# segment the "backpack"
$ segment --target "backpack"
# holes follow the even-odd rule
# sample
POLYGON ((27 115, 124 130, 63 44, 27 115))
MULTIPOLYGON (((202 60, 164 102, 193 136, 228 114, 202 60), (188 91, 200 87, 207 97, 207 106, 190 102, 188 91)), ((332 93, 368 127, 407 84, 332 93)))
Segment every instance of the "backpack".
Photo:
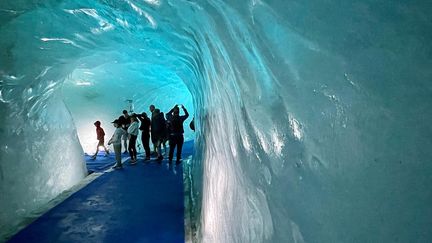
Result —
POLYGON ((195 131, 194 120, 194 119, 190 122, 189 126, 191 130, 195 131))

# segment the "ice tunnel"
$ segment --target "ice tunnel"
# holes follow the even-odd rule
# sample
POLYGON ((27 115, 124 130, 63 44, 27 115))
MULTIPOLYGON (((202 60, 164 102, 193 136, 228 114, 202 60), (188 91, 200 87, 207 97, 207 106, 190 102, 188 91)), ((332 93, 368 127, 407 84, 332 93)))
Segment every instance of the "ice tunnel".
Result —
POLYGON ((428 1, 353 0, 306 1, 294 0, 205 1, 183 0, 33 0, 33 1, 0 1, 0 230, 2 238, 34 211, 87 176, 82 154, 92 149, 92 121, 99 119, 107 125, 131 99, 137 111, 146 111, 149 104, 155 103, 165 110, 180 101, 194 113, 197 121, 197 133, 185 135, 195 139, 195 154, 191 169, 193 209, 197 242, 432 242, 432 206, 432 83, 432 4, 428 1))

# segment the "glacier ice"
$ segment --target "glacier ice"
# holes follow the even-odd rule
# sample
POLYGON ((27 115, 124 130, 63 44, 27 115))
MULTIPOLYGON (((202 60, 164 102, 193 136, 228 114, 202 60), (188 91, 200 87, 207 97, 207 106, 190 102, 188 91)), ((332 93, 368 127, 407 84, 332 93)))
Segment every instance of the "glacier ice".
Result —
POLYGON ((196 240, 200 242, 430 242, 432 238, 431 150, 432 55, 432 5, 426 1, 357 0, 353 1, 252 0, 248 1, 122 0, 36 1, 1 1, 0 6, 0 120, 0 180, 0 225, 2 234, 24 219, 31 211, 86 176, 81 154, 92 150, 93 128, 89 124, 100 118, 109 130, 109 120, 123 109, 126 99, 133 99, 136 111, 145 111, 150 103, 159 104, 164 109, 181 100, 189 107, 195 107, 197 133, 186 135, 197 140, 194 161, 190 166, 193 188, 196 240))

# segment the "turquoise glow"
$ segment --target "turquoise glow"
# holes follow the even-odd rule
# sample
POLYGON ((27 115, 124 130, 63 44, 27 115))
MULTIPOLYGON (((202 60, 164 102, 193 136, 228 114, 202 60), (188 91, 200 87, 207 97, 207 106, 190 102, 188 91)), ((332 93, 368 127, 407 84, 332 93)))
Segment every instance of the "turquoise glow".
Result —
POLYGON ((196 155, 188 166, 193 190, 190 194, 198 242, 430 242, 432 238, 431 180, 432 134, 431 125, 432 81, 432 24, 431 5, 428 1, 342 0, 197 1, 181 0, 79 0, 75 1, 39 0, 35 1, 1 1, 0 6, 0 104, 1 194, 9 199, 0 201, 0 225, 9 231, 33 210, 81 180, 86 175, 81 156, 92 136, 84 137, 94 120, 101 119, 104 126, 124 108, 126 99, 133 99, 136 110, 143 111, 153 102, 166 111, 175 103, 182 102, 197 116, 197 133, 187 135, 196 138, 196 155))

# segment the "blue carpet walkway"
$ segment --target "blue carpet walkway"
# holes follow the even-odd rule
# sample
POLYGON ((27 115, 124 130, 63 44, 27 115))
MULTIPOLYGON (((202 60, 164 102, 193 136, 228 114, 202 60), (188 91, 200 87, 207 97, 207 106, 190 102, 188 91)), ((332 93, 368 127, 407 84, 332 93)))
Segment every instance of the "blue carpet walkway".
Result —
MULTIPOLYGON (((105 173, 36 220, 9 240, 9 242, 119 242, 127 243, 132 242, 184 242, 184 214, 183 173, 182 164, 178 166, 169 166, 166 159, 160 165, 153 160, 147 164, 139 160, 137 165, 124 164, 124 169, 105 173)), ((186 158, 192 154, 193 142, 186 142, 183 151, 183 158, 186 158)))
MULTIPOLYGON (((106 155, 105 151, 99 152, 97 159, 93 159, 92 160, 91 155, 85 154, 85 157, 87 169, 89 174, 96 172, 102 172, 106 170, 115 165, 115 156, 114 152, 109 153, 111 154, 106 155)), ((121 156, 122 160, 126 158, 130 158, 128 153, 123 153, 121 156)))

